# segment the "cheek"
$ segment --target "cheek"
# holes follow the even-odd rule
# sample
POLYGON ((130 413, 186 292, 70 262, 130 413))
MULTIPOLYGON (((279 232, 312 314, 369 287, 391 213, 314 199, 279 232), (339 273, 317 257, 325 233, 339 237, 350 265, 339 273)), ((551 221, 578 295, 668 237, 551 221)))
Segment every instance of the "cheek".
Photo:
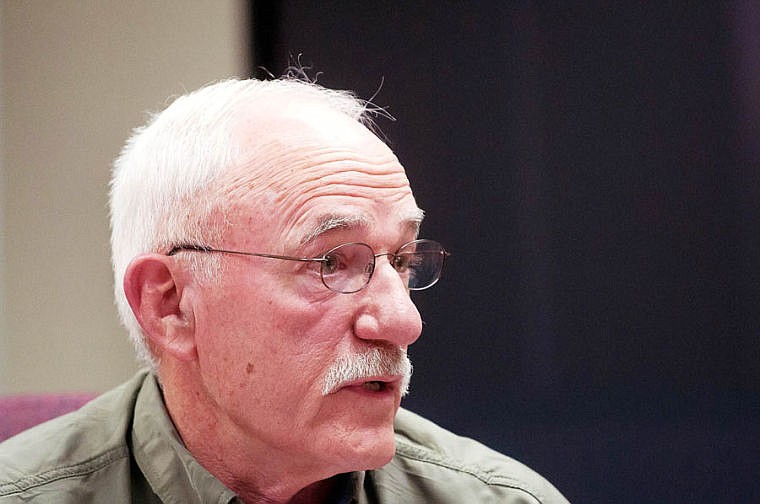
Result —
MULTIPOLYGON (((252 295, 238 295, 207 304, 204 312, 198 314, 198 346, 199 362, 205 379, 215 382, 213 387, 217 394, 246 394, 250 400, 275 401, 278 395, 308 394, 310 390, 318 388, 327 367, 332 363, 339 352, 337 348, 351 331, 351 312, 331 298, 324 300, 308 300, 301 296, 293 295, 275 298, 252 295)), ((237 292, 256 292, 249 286, 234 286, 237 292)))
POLYGON ((203 306, 195 312, 196 336, 199 370, 202 379, 211 393, 218 398, 224 395, 236 394, 241 389, 247 387, 248 380, 258 372, 258 358, 254 356, 259 350, 259 343, 254 335, 267 332, 257 324, 256 305, 252 303, 250 297, 245 295, 246 291, 237 286, 226 286, 225 292, 237 292, 239 295, 227 296, 215 289, 205 294, 203 306))

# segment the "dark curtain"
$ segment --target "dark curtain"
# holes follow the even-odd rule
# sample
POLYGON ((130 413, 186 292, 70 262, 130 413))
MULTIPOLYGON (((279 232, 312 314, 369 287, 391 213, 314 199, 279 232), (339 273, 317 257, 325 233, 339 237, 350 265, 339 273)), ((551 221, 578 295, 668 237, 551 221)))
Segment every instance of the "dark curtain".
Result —
POLYGON ((350 89, 386 108, 397 120, 379 122, 384 135, 407 169, 420 206, 428 212, 422 235, 441 241, 453 253, 438 286, 414 295, 425 321, 422 339, 410 349, 415 365, 412 393, 403 404, 450 429, 475 438, 532 466, 557 485, 574 502, 760 502, 760 135, 760 7, 755 3, 591 2, 410 2, 302 1, 252 2, 255 64, 277 75, 299 58, 325 86, 350 89))

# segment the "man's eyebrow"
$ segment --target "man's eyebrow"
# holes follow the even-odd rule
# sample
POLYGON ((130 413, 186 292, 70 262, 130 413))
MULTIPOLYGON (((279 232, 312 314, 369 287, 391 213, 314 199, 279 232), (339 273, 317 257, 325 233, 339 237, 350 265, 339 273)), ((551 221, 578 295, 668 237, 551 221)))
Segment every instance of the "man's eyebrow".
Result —
POLYGON ((424 210, 417 208, 415 211, 405 217, 404 221, 408 227, 409 227, 414 231, 415 237, 418 235, 422 222, 424 218, 424 210))
MULTIPOLYGON (((366 216, 360 215, 328 214, 319 219, 318 223, 314 229, 303 237, 300 241, 302 246, 307 244, 315 240, 326 233, 336 230, 346 230, 360 228, 369 228, 371 224, 370 220, 366 216)), ((421 223, 424 218, 424 211, 417 209, 402 219, 403 226, 411 230, 417 236, 421 223)))
POLYGON ((335 230, 342 230, 353 229, 361 227, 369 227, 369 221, 366 217, 359 215, 347 215, 332 214, 326 215, 319 219, 318 223, 315 228, 301 239, 301 245, 307 244, 313 241, 325 233, 335 230))

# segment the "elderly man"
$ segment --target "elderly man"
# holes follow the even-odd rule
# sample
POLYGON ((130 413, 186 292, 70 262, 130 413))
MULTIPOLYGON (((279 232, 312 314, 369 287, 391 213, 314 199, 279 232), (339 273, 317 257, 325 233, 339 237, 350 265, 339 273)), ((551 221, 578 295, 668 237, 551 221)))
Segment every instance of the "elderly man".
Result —
POLYGON ((438 280, 447 253, 438 242, 417 238, 422 217, 401 164, 385 144, 370 131, 372 106, 347 93, 288 78, 273 81, 231 80, 212 85, 180 98, 132 136, 114 166, 111 196, 112 243, 117 305, 147 370, 76 412, 16 436, 0 447, 0 502, 134 502, 359 503, 472 502, 566 503, 557 490, 530 469, 471 440, 458 437, 399 407, 412 371, 406 350, 421 334, 421 319, 408 291, 428 288, 438 280))

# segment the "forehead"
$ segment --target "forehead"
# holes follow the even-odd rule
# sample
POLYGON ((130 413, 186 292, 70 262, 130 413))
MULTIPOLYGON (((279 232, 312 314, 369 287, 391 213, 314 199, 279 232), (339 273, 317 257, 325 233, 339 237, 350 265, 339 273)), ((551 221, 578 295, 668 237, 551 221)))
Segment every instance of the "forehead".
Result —
POLYGON ((369 130, 353 119, 319 105, 286 106, 260 120, 242 119, 236 131, 244 161, 234 175, 229 187, 231 200, 237 201, 244 227, 260 241, 268 236, 272 239, 303 243, 333 229, 394 230, 415 232, 422 215, 415 202, 405 171, 392 151, 369 130))

